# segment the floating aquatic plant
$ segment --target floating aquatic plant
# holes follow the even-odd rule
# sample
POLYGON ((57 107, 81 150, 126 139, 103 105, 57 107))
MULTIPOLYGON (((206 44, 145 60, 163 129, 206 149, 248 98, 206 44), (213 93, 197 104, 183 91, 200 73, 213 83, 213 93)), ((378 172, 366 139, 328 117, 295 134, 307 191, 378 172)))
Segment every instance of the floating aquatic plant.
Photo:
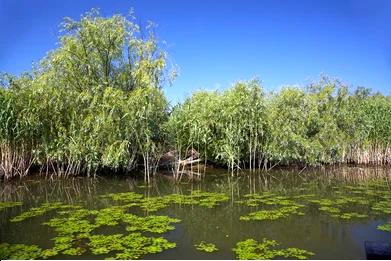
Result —
POLYGON ((122 193, 113 193, 100 196, 103 198, 110 198, 116 201, 127 202, 133 202, 141 200, 144 197, 142 196, 144 195, 133 192, 126 192, 122 193))
POLYGON ((284 207, 276 209, 268 210, 263 210, 249 213, 249 214, 240 217, 240 220, 248 221, 251 220, 259 220, 257 221, 266 220, 274 220, 287 217, 293 214, 301 215, 305 214, 297 210, 302 206, 287 206, 289 207, 284 207))
MULTIPOLYGON (((269 192, 264 193, 260 195, 256 194, 250 194, 244 195, 245 199, 243 200, 236 201, 236 203, 243 204, 250 207, 255 207, 261 204, 267 205, 282 206, 304 206, 300 204, 299 204, 290 198, 286 196, 277 195, 273 193, 269 192)), ((302 196, 301 199, 306 198, 306 197, 302 196)))
POLYGON ((367 214, 363 214, 354 212, 349 212, 351 213, 342 213, 342 214, 338 216, 343 219, 359 218, 365 218, 369 216, 367 214))
POLYGON ((59 217, 57 218, 53 218, 44 224, 55 228, 55 231, 60 235, 78 235, 79 238, 87 237, 91 231, 97 227, 97 225, 91 223, 87 218, 90 214, 89 210, 83 209, 79 209, 72 212, 70 212, 68 216, 59 217))
POLYGON ((291 197, 294 199, 299 199, 297 200, 304 199, 309 199, 317 196, 314 194, 300 194, 302 195, 298 195, 291 197))
POLYGON ((223 193, 205 192, 197 190, 192 191, 190 195, 186 195, 174 194, 164 196, 156 197, 152 197, 144 198, 143 195, 132 192, 121 193, 115 194, 107 194, 100 197, 106 198, 110 198, 116 201, 126 203, 125 207, 130 207, 137 206, 146 211, 151 212, 157 211, 163 208, 165 208, 172 204, 196 205, 203 206, 208 208, 212 208, 218 205, 222 202, 229 200, 229 196, 223 193))
POLYGON ((387 214, 391 214, 391 201, 387 200, 383 200, 385 201, 380 201, 375 203, 372 207, 372 210, 382 213, 387 214))
POLYGON ((156 238, 154 237, 148 237, 144 236, 139 233, 132 233, 126 236, 121 234, 109 235, 94 235, 90 237, 90 241, 88 244, 92 253, 97 255, 102 254, 106 254, 114 251, 118 252, 115 257, 107 258, 110 259, 137 259, 147 254, 152 253, 156 253, 161 252, 167 249, 174 248, 176 244, 168 241, 161 237, 156 238))
POLYGON ((391 222, 388 222, 388 223, 381 225, 377 226, 377 229, 384 231, 391 232, 391 222))
POLYGON ((306 250, 296 248, 274 249, 279 245, 277 241, 273 240, 263 239, 261 243, 253 239, 248 239, 243 241, 238 242, 233 250, 235 253, 238 259, 252 260, 263 259, 272 259, 277 257, 284 258, 306 259, 310 256, 314 255, 313 253, 306 250))
POLYGON ((156 233, 163 233, 174 229, 176 228, 170 224, 172 223, 176 223, 181 221, 178 219, 171 218, 167 216, 158 216, 152 215, 145 217, 139 217, 135 215, 131 214, 127 214, 123 216, 123 221, 129 224, 126 228, 126 230, 132 232, 136 231, 156 233))
POLYGON ((0 202, 0 211, 6 208, 17 206, 19 206, 23 204, 20 202, 0 202))
POLYGON ((319 210, 325 212, 332 214, 337 214, 341 212, 342 211, 338 208, 326 206, 322 206, 324 207, 320 207, 319 210))
POLYGON ((150 212, 154 212, 167 207, 170 203, 171 202, 164 197, 149 197, 151 198, 146 198, 142 199, 138 205, 140 208, 146 211, 150 212))
POLYGON ((44 203, 39 207, 32 208, 25 212, 24 212, 18 216, 15 217, 10 220, 12 222, 17 222, 22 221, 31 217, 39 216, 43 215, 48 212, 53 210, 64 209, 74 208, 78 208, 81 206, 67 205, 66 205, 60 202, 56 202, 52 203, 44 203))
MULTIPOLYGON (((123 216, 124 216, 125 212, 124 208, 120 206, 113 206, 111 207, 102 209, 96 212, 95 225, 98 226, 106 225, 109 226, 113 226, 117 225, 120 220, 122 220, 123 216)), ((95 213, 91 213, 94 214, 95 214, 95 213)))
POLYGON ((218 203, 224 202, 229 200, 229 196, 223 193, 208 192, 204 192, 199 190, 194 190, 196 191, 192 191, 190 197, 194 199, 199 199, 198 205, 203 206, 208 208, 212 208, 218 205, 220 204, 218 203))
POLYGON ((336 198, 332 198, 312 199, 308 202, 319 204, 320 205, 319 210, 328 214, 332 217, 344 219, 346 220, 354 218, 364 218, 369 216, 363 213, 351 212, 346 212, 342 210, 343 208, 350 207, 353 205, 368 205, 371 203, 367 199, 360 197, 352 197, 344 195, 340 195, 340 196, 336 198))
POLYGON ((210 253, 211 252, 217 251, 219 249, 212 243, 207 243, 203 241, 198 244, 195 244, 197 250, 198 250, 210 253))
POLYGON ((31 259, 36 259, 40 258, 42 253, 42 249, 39 246, 35 245, 15 244, 1 243, 0 246, 0 259, 31 259))

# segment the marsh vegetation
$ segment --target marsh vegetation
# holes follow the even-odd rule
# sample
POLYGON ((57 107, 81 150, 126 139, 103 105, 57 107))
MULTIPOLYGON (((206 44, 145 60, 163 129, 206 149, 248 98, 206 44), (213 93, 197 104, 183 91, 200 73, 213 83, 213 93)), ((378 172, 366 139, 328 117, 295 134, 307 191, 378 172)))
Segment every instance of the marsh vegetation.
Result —
POLYGON ((7 179, 35 173, 61 177, 84 175, 88 176, 106 172, 121 174, 141 170, 147 182, 162 165, 161 157, 170 151, 177 162, 186 158, 189 151, 196 151, 199 158, 196 164, 197 173, 204 172, 207 164, 224 166, 233 174, 242 169, 259 170, 268 170, 278 165, 293 165, 308 166, 341 163, 372 164, 382 165, 391 163, 391 97, 360 87, 355 89, 335 79, 325 77, 304 87, 287 86, 278 91, 270 93, 265 92, 259 80, 240 81, 222 91, 198 91, 179 104, 170 105, 165 97, 162 88, 169 85, 176 77, 176 69, 169 60, 163 44, 154 33, 153 24, 140 26, 133 15, 104 17, 97 10, 92 10, 77 20, 66 18, 60 27, 59 46, 35 65, 32 71, 18 76, 3 74, 0 83, 0 177, 7 179))

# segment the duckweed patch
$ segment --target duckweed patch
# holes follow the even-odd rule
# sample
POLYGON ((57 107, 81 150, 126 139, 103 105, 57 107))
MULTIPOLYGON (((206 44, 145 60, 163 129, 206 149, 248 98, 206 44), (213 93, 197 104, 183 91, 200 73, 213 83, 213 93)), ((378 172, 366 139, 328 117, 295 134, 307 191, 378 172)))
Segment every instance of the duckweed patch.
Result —
POLYGON ((217 251, 219 249, 212 243, 207 243, 203 241, 198 244, 195 244, 196 249, 202 251, 210 253, 213 252, 217 251))
POLYGON ((306 259, 315 254, 306 250, 296 248, 276 249, 276 247, 280 245, 277 241, 273 240, 266 239, 264 238, 261 242, 257 242, 257 241, 253 239, 249 239, 242 241, 238 242, 233 250, 235 253, 237 258, 243 260, 271 259, 278 257, 285 258, 306 259))
POLYGON ((22 205, 22 203, 20 202, 0 202, 0 211, 6 208, 8 208, 22 205))

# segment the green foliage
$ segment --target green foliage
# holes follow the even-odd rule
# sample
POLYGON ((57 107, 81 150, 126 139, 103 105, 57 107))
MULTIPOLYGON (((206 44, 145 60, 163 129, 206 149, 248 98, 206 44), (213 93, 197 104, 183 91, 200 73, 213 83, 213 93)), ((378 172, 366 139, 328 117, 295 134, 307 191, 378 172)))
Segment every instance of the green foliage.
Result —
POLYGON ((198 250, 210 253, 213 252, 217 251, 219 249, 212 243, 207 243, 203 241, 198 244, 195 244, 197 250, 198 250))
POLYGON ((176 228, 170 224, 172 223, 177 223, 181 220, 172 218, 165 216, 159 216, 151 215, 144 217, 139 217, 135 215, 130 214, 126 214, 123 218, 123 222, 128 223, 126 230, 132 232, 136 231, 156 233, 163 233, 172 230, 176 228))
POLYGON ((0 211, 6 208, 8 208, 22 205, 22 203, 20 202, 0 202, 0 211))
POLYGON ((200 152, 202 156, 205 160, 209 160, 227 165, 232 170, 240 165, 240 160, 247 159, 252 162, 251 166, 255 165, 255 160, 257 160, 262 152, 262 146, 265 142, 266 128, 266 123, 264 120, 265 108, 264 93, 258 79, 246 82, 239 82, 223 93, 202 91, 196 93, 182 104, 174 108, 167 126, 168 131, 171 136, 172 141, 179 152, 185 153, 187 148, 193 148, 200 152))
MULTIPOLYGON (((348 86, 326 76, 304 88, 286 86, 278 92, 266 94, 258 79, 237 82, 232 87, 220 92, 199 91, 171 110, 162 90, 163 86, 171 83, 176 74, 154 33, 153 23, 144 28, 136 23, 133 14, 127 17, 120 15, 104 17, 95 9, 81 16, 78 21, 67 18, 62 22, 58 48, 48 53, 31 72, 16 77, 8 74, 0 75, 0 176, 7 178, 28 175, 31 165, 38 165, 43 172, 65 177, 82 174, 91 175, 103 170, 127 172, 143 165, 146 182, 155 173, 162 155, 173 148, 179 160, 185 158, 190 148, 198 151, 205 164, 209 162, 226 166, 232 172, 243 168, 256 169, 269 169, 279 164, 293 164, 313 165, 339 163, 391 164, 391 97, 372 93, 363 87, 349 93, 348 86)), ((145 208, 156 202, 145 200, 145 208)))
POLYGON ((84 237, 88 237, 91 231, 102 223, 95 224, 91 224, 87 218, 90 214, 89 210, 81 209, 78 210, 69 212, 68 211, 69 215, 62 215, 62 217, 57 217, 53 218, 44 224, 54 228, 57 233, 62 236, 71 236, 76 235, 80 238, 84 237))
POLYGON ((277 257, 284 258, 306 259, 310 256, 314 255, 313 253, 308 251, 296 248, 277 249, 273 249, 279 245, 276 240, 263 239, 261 243, 253 239, 249 239, 242 241, 238 242, 233 250, 235 253, 238 259, 243 260, 254 260, 265 259, 269 260, 277 257))
POLYGON ((127 202, 133 202, 138 201, 143 198, 143 195, 135 193, 136 192, 126 192, 122 193, 113 193, 100 196, 103 198, 111 198, 116 201, 127 202))
POLYGON ((255 220, 261 221, 262 220, 274 220, 287 217, 293 214, 302 215, 304 215, 304 213, 299 211, 300 206, 294 205, 293 206, 289 206, 271 210, 262 210, 254 212, 252 212, 246 215, 240 217, 240 220, 246 221, 255 220))
POLYGON ((350 213, 342 213, 339 217, 342 219, 360 218, 365 218, 369 216, 365 214, 355 213, 357 212, 352 212, 350 213))
POLYGON ((350 94, 347 86, 336 80, 323 76, 320 81, 310 84, 307 88, 285 87, 280 91, 269 95, 264 94, 258 81, 239 82, 229 89, 221 93, 204 91, 195 93, 182 104, 174 108, 168 124, 173 144, 182 152, 189 147, 197 149, 205 160, 223 164, 230 168, 263 168, 267 169, 277 164, 286 164, 297 163, 313 165, 337 163, 341 162, 373 164, 391 163, 389 159, 391 151, 389 147, 391 131, 391 100, 389 96, 371 95, 369 91, 360 91, 350 94))
POLYGON ((11 219, 11 222, 17 222, 22 221, 29 218, 37 216, 41 216, 45 214, 45 213, 49 211, 62 209, 73 208, 79 208, 79 206, 70 205, 66 205, 60 202, 55 202, 53 203, 44 203, 39 207, 35 208, 31 208, 31 209, 11 219))
POLYGON ((106 254, 114 251, 118 252, 115 257, 111 257, 107 259, 137 259, 147 254, 152 253, 156 253, 161 252, 167 249, 174 248, 177 244, 169 242, 165 239, 161 237, 156 238, 154 237, 147 237, 143 236, 139 233, 132 233, 125 236, 121 234, 109 235, 94 235, 90 237, 89 246, 93 254, 106 254))
POLYGON ((377 229, 384 231, 391 232, 391 222, 388 222, 388 223, 381 225, 377 226, 377 229))
POLYGON ((133 16, 127 17, 116 15, 107 18, 100 16, 99 11, 93 10, 83 15, 78 22, 67 18, 61 26, 62 30, 59 47, 48 54, 37 66, 31 74, 18 77, 5 75, 1 81, 0 96, 0 142, 1 170, 0 175, 9 178, 26 175, 32 164, 42 165, 41 170, 61 176, 84 174, 94 174, 100 169, 127 171, 134 169, 138 163, 142 162, 149 177, 163 151, 164 141, 163 123, 168 119, 168 105, 161 88, 173 79, 172 68, 167 67, 167 56, 158 43, 151 27, 146 28, 143 34, 139 33, 143 28, 136 24, 133 16))
POLYGON ((387 200, 383 200, 385 201, 380 201, 375 203, 372 207, 373 210, 387 214, 391 214, 391 201, 387 200))
POLYGON ((217 206, 221 203, 229 200, 229 196, 223 193, 208 192, 197 190, 193 190, 189 195, 173 194, 157 197, 153 197, 143 198, 143 195, 132 192, 119 193, 115 194, 107 194, 100 197, 106 198, 110 198, 118 202, 127 203, 123 206, 130 207, 137 206, 144 210, 149 212, 153 212, 163 208, 165 208, 171 204, 196 205, 209 208, 213 208, 217 206))
POLYGON ((20 259, 24 260, 33 259, 38 259, 41 257, 42 249, 35 245, 14 244, 2 243, 0 245, 0 258, 3 259, 9 259, 16 260, 20 259))
POLYGON ((300 207, 300 205, 296 203, 292 200, 285 196, 275 195, 277 194, 271 193, 266 192, 261 195, 255 194, 248 194, 244 196, 246 200, 237 201, 237 203, 243 204, 247 206, 254 207, 255 207, 261 204, 268 205, 292 206, 294 206, 300 207))

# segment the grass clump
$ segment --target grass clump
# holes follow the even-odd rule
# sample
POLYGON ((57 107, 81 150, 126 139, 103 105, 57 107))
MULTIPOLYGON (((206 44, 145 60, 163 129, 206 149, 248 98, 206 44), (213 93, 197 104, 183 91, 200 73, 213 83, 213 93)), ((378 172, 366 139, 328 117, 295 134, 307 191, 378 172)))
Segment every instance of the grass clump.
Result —
POLYGON ((279 245, 277 241, 273 240, 263 239, 261 243, 253 239, 248 239, 243 241, 238 242, 233 250, 235 253, 237 258, 243 260, 271 259, 278 257, 284 258, 306 259, 311 256, 315 254, 306 250, 296 248, 274 249, 279 245))
POLYGON ((210 253, 218 250, 218 248, 212 243, 207 243, 203 241, 198 244, 195 244, 196 249, 202 251, 210 253))

